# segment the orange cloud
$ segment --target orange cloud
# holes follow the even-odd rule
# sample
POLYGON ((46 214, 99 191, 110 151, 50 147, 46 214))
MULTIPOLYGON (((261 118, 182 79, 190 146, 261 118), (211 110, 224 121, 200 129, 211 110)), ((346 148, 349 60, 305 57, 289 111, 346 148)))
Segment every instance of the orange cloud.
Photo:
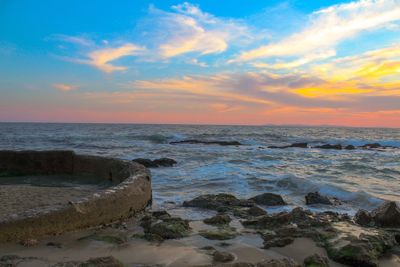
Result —
POLYGON ((58 90, 66 92, 78 89, 80 87, 76 85, 65 84, 61 83, 55 83, 57 84, 52 84, 52 87, 58 90))

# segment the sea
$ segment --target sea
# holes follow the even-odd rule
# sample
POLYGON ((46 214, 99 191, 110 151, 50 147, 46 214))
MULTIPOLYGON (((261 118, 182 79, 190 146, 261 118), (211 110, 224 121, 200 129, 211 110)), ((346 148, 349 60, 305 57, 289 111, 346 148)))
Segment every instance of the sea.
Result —
POLYGON ((270 192, 282 195, 289 205, 280 207, 264 207, 271 212, 277 212, 299 206, 305 207, 305 195, 310 192, 319 192, 324 195, 341 199, 342 205, 335 206, 308 206, 313 210, 332 210, 353 215, 359 208, 371 210, 386 200, 400 201, 400 129, 376 128, 251 126, 178 125, 112 124, 17 123, 0 123, 0 150, 72 150, 78 153, 114 157, 129 160, 136 158, 145 158, 154 159, 163 157, 174 158, 178 163, 175 167, 151 168, 154 207, 165 208, 181 205, 184 201, 203 194, 230 193, 242 198, 248 198, 264 192, 270 192), (282 146, 305 141, 312 147, 323 144, 335 144, 361 146, 370 143, 378 143, 391 148, 370 150, 363 149, 347 150, 332 150, 312 148, 298 148, 272 149, 267 146, 282 146), (239 141, 242 146, 228 146, 197 144, 169 144, 174 141, 182 141, 187 139, 227 141, 239 141))

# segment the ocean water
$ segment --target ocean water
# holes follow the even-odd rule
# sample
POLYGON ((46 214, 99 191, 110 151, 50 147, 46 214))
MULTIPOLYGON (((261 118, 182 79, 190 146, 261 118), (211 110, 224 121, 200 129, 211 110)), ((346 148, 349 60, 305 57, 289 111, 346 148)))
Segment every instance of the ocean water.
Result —
MULTIPOLYGON (((201 194, 227 192, 242 197, 250 197, 263 192, 281 193, 290 205, 268 210, 275 211, 304 205, 304 196, 309 192, 318 191, 322 194, 338 198, 344 201, 343 205, 328 209, 352 214, 359 208, 371 210, 385 200, 400 201, 400 129, 308 127, 236 126, 147 125, 121 124, 56 124, 34 123, 0 123, 0 149, 25 150, 47 150, 51 149, 66 150, 73 150, 78 153, 117 157, 122 159, 171 157, 179 162, 175 167, 151 169, 154 200, 156 207, 165 207, 176 205, 201 194), (312 145, 326 144, 361 145, 376 142, 397 148, 381 150, 331 150, 294 148, 282 149, 267 149, 271 145, 287 145, 295 142, 307 142, 312 145), (170 141, 179 141, 186 139, 211 140, 233 140, 241 142, 243 146, 227 146, 195 144, 184 144, 170 145, 170 141)), ((320 211, 325 207, 312 207, 320 211)))

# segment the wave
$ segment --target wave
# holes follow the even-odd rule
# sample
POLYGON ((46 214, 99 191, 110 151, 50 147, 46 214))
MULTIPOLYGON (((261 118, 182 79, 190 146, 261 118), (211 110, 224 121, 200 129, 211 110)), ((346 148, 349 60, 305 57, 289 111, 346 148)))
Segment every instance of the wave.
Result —
POLYGON ((288 191, 295 195, 300 195, 304 196, 310 192, 314 192, 318 191, 320 194, 328 196, 328 197, 337 198, 353 207, 358 208, 362 208, 367 210, 371 210, 375 208, 385 201, 366 192, 361 190, 357 191, 350 191, 335 185, 328 184, 317 181, 312 181, 297 177, 293 175, 288 175, 281 179, 273 181, 278 188, 288 191))

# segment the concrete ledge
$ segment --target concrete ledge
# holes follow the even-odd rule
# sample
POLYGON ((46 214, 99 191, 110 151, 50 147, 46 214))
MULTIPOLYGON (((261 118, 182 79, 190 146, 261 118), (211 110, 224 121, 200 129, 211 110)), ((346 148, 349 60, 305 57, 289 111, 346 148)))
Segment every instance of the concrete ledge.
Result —
POLYGON ((58 234, 68 231, 102 224, 130 217, 146 208, 152 197, 150 172, 140 164, 117 159, 83 155, 77 155, 71 151, 0 151, 0 173, 13 173, 17 175, 25 175, 36 174, 40 175, 53 174, 89 174, 100 181, 105 179, 112 180, 113 186, 107 189, 99 191, 77 201, 55 206, 48 210, 36 209, 27 211, 22 214, 17 214, 12 218, 0 219, 0 242, 13 241, 29 238, 36 238, 41 236, 58 234))

